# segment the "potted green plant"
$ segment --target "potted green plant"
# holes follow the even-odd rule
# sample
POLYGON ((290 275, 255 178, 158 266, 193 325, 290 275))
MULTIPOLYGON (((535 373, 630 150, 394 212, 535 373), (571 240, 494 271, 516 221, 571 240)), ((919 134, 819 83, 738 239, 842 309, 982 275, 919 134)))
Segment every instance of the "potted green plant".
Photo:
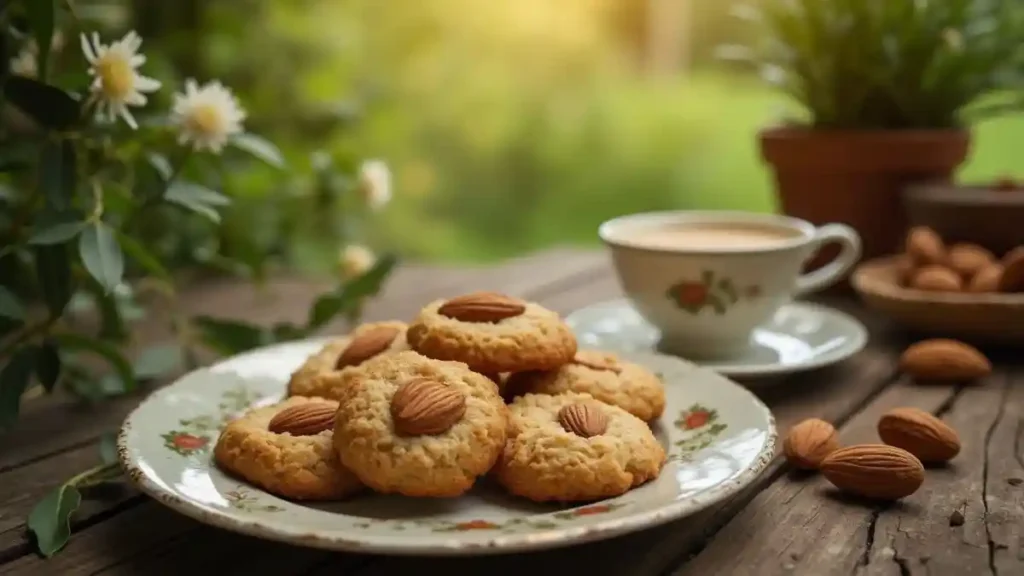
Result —
POLYGON ((911 182, 950 180, 969 153, 972 122, 1020 108, 1021 73, 1024 69, 1024 8, 1018 0, 758 0, 735 11, 737 15, 754 26, 752 41, 724 53, 755 65, 762 78, 793 98, 807 112, 805 119, 763 129, 759 135, 762 158, 772 167, 782 211, 815 223, 842 222, 853 226, 863 237, 866 258, 894 251, 907 225, 900 191, 911 182))

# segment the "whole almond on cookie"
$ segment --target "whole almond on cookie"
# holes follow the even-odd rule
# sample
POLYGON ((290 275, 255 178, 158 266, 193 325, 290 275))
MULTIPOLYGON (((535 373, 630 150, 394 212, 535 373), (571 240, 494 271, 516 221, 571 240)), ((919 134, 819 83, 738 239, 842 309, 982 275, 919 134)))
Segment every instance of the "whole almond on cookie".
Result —
POLYGON ((355 366, 387 350, 401 331, 399 328, 390 326, 379 326, 365 331, 357 335, 341 353, 336 363, 336 368, 340 369, 349 366, 355 366))
POLYGON ((927 265, 916 270, 911 279, 909 285, 912 288, 920 290, 938 292, 959 292, 962 288, 962 280, 959 274, 948 268, 938 265, 927 265))
POLYGON ((802 421, 791 428, 783 444, 783 451, 788 461, 796 467, 807 470, 817 469, 825 458, 840 447, 835 428, 829 423, 821 419, 813 418, 802 421))
POLYGON ((934 264, 945 264, 947 255, 946 248, 942 239, 933 229, 927 227, 919 226, 908 231, 905 242, 905 253, 919 266, 934 264))
POLYGON ((999 292, 1024 292, 1024 247, 1018 247, 1008 253, 1004 256, 1003 260, 1004 270, 999 283, 999 292))
POLYGON ((592 402, 579 402, 562 407, 558 414, 558 421, 565 430, 584 438, 588 438, 603 434, 607 429, 608 419, 601 407, 592 402))
POLYGON ((878 422, 877 429, 883 443, 906 450, 925 463, 935 463, 948 461, 960 453, 961 445, 958 434, 944 422, 928 412, 915 408, 894 408, 883 415, 878 422))
POLYGON ((402 436, 433 435, 444 433, 463 417, 466 410, 466 398, 462 392, 437 381, 421 377, 412 379, 401 385, 392 398, 390 408, 392 418, 396 432, 402 436))
POLYGON ((998 292, 1004 268, 1000 263, 991 263, 980 270, 972 277, 967 287, 967 292, 978 293, 985 293, 998 292))
POLYGON ((970 243, 959 243, 950 247, 948 254, 948 263, 950 268, 961 275, 964 279, 971 278, 981 269, 995 262, 996 258, 990 251, 979 245, 970 243))
POLYGON ((992 368, 990 361, 977 349, 965 343, 950 339, 930 339, 913 344, 904 351, 900 359, 900 370, 918 380, 941 381, 971 381, 990 375, 992 368))
POLYGON ((465 322, 491 323, 521 315, 525 312, 525 303, 517 299, 496 292, 477 292, 450 299, 438 308, 438 314, 465 322))
POLYGON ((834 452, 823 461, 820 470, 828 481, 841 490, 867 498, 883 500, 896 500, 913 494, 921 485, 924 479, 924 468, 921 462, 912 454, 900 448, 881 444, 864 444, 842 448, 834 452))
POLYGON ((270 421, 268 425, 268 430, 273 433, 282 434, 286 433, 296 436, 316 435, 333 427, 337 406, 323 402, 307 402, 288 407, 276 414, 270 421))

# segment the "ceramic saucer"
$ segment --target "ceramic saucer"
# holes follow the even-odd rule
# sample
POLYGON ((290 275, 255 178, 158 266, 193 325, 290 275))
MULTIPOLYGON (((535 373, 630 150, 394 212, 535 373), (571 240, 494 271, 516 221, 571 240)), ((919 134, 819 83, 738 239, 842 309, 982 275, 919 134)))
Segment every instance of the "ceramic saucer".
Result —
MULTIPOLYGON (((859 352, 866 344, 868 335, 864 326, 854 318, 828 307, 804 302, 791 302, 781 307, 770 321, 755 330, 750 349, 743 355, 730 359, 696 363, 730 377, 743 378, 774 377, 826 366, 843 360, 859 352)), ((654 351, 659 337, 659 331, 640 316, 625 298, 583 307, 569 315, 566 320, 575 332, 581 346, 622 351, 654 351)))

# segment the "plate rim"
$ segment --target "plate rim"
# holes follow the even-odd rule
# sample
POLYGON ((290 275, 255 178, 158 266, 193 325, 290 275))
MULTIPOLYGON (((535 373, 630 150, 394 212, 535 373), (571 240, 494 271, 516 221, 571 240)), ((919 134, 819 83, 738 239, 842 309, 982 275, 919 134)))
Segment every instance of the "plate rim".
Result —
MULTIPOLYGON (((212 372, 226 364, 244 361, 247 356, 263 354, 272 349, 321 342, 328 338, 311 338, 273 344, 228 357, 206 366, 189 372, 150 393, 126 416, 118 432, 116 444, 118 459, 123 471, 135 487, 164 506, 207 525, 263 539, 312 548, 344 552, 398 556, 475 556, 551 549, 598 541, 656 527, 693 514, 722 502, 750 485, 767 469, 777 456, 778 431, 773 413, 754 393, 723 375, 714 373, 748 399, 752 408, 763 415, 767 428, 763 443, 749 466, 732 478, 693 497, 674 501, 659 508, 616 518, 597 520, 588 525, 547 529, 536 532, 495 536, 481 542, 460 541, 456 538, 418 543, 405 541, 367 540, 278 527, 265 520, 240 518, 217 511, 207 510, 166 489, 150 477, 132 458, 128 443, 133 421, 145 406, 183 380, 199 372, 212 372)), ((648 351, 624 353, 627 354, 657 356, 676 362, 688 362, 680 358, 648 351)), ((708 370, 697 365, 696 370, 708 370)))
MULTIPOLYGON (((832 365, 845 360, 859 353, 867 346, 870 336, 866 326, 853 316, 843 311, 826 305, 808 301, 792 300, 781 305, 776 313, 785 308, 801 308, 835 318, 849 326, 851 330, 852 343, 831 355, 794 364, 761 364, 746 366, 736 365, 721 361, 707 362, 689 358, 677 357, 685 361, 694 363, 700 367, 714 371, 726 377, 747 378, 755 377, 764 378, 804 372, 832 365)), ((578 308, 566 316, 567 321, 572 315, 584 310, 599 306, 620 303, 626 307, 632 308, 627 297, 620 297, 605 300, 578 308)), ((673 357, 671 354, 661 353, 656 350, 642 350, 644 352, 673 357)))

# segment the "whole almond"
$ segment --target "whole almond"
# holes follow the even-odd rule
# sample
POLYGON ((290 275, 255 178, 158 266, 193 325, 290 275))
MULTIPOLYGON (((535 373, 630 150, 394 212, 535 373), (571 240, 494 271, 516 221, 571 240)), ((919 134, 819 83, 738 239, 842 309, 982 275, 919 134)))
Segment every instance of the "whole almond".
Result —
POLYGON ((377 326, 358 333, 338 357, 335 367, 339 369, 349 366, 355 366, 387 350, 401 331, 398 327, 391 326, 377 326))
POLYGON ((977 272, 996 261, 995 257, 990 251, 979 245, 970 243, 959 243, 950 247, 948 254, 948 262, 951 269, 958 273, 965 279, 973 278, 977 272))
POLYGON ((925 463, 945 462, 956 456, 962 447, 957 432, 940 419, 925 411, 915 408, 909 407, 892 409, 881 417, 877 426, 879 436, 884 443, 906 450, 925 463))
POLYGON ((450 299, 438 308, 438 313, 443 316, 466 322, 491 323, 520 315, 525 312, 525 303, 517 299, 501 294, 493 292, 477 292, 450 299))
POLYGON ((1024 247, 1018 247, 1006 254, 1003 259, 1004 271, 999 283, 999 292, 1024 292, 1024 247))
POLYGON ((905 253, 912 258, 916 265, 944 264, 946 260, 946 249, 942 239, 931 227, 917 226, 908 231, 905 242, 905 253))
POLYGON ((434 435, 444 433, 463 417, 466 410, 466 398, 462 392, 435 380, 421 377, 416 377, 402 384, 391 399, 390 410, 396 432, 401 436, 434 435))
POLYGON ((998 292, 1001 279, 1005 268, 1000 263, 990 263, 975 274, 968 284, 967 291, 975 293, 983 293, 998 292))
POLYGON ((904 254, 899 256, 895 263, 896 280, 899 285, 908 287, 917 269, 913 260, 908 256, 904 254))
POLYGON ((588 438, 603 434, 607 429, 608 419, 603 409, 594 402, 579 402, 565 406, 558 412, 558 421, 565 430, 584 438, 588 438))
POLYGON ((977 349, 965 343, 950 339, 939 339, 923 340, 910 346, 900 356, 900 370, 918 380, 943 381, 971 381, 990 375, 992 368, 990 361, 977 349))
POLYGON ((282 410, 273 416, 268 425, 268 430, 273 433, 282 434, 288 433, 294 436, 302 436, 315 435, 332 428, 337 410, 337 405, 325 402, 306 402, 291 406, 282 410))
POLYGON ((840 447, 835 428, 829 423, 820 419, 812 418, 803 421, 792 427, 786 437, 783 444, 783 451, 788 461, 798 468, 809 470, 817 469, 825 458, 840 447))
POLYGON ((909 284, 911 288, 920 290, 938 292, 959 292, 962 288, 962 280, 959 274, 948 268, 938 265, 928 265, 918 269, 914 274, 909 284))
POLYGON ((620 373, 622 369, 616 362, 612 356, 595 352, 587 351, 578 351, 571 362, 574 364, 580 365, 594 370, 603 371, 607 371, 615 373, 620 373))
POLYGON ((841 490, 867 498, 883 500, 896 500, 913 494, 921 485, 924 479, 924 468, 921 462, 912 454, 900 448, 881 444, 862 444, 839 449, 828 456, 821 464, 821 472, 829 482, 841 490))

